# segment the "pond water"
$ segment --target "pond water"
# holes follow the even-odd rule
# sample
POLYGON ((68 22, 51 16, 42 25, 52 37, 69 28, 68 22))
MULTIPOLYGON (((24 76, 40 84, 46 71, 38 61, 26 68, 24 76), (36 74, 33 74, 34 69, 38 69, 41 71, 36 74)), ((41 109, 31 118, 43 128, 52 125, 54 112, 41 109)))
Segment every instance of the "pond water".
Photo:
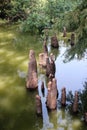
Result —
MULTIPOLYGON (((59 98, 61 95, 61 91, 62 87, 66 87, 67 93, 70 91, 74 94, 75 91, 79 91, 83 90, 83 85, 84 83, 87 79, 87 60, 85 56, 82 60, 78 60, 78 58, 76 58, 69 62, 65 63, 63 62, 65 58, 64 55, 68 47, 69 49, 70 47, 71 46, 65 44, 64 41, 59 41, 59 49, 54 50, 56 49, 51 48, 50 43, 50 41, 49 40, 48 47, 49 53, 53 52, 55 55, 56 72, 55 76, 57 81, 57 86, 59 93, 59 98)), ((83 129, 81 120, 82 119, 77 116, 75 118, 71 116, 67 110, 65 109, 60 110, 58 106, 58 109, 55 111, 53 111, 49 113, 47 111, 45 103, 46 101, 47 91, 46 78, 44 74, 40 74, 39 79, 39 86, 38 91, 39 89, 39 95, 41 96, 42 104, 44 104, 42 108, 43 108, 43 128, 40 130, 72 130, 83 129), (42 81, 45 83, 45 95, 44 98, 41 92, 41 88, 40 88, 42 81)))
POLYGON ((56 76, 58 83, 58 87, 60 90, 62 86, 63 88, 63 86, 67 88, 67 92, 68 91, 72 90, 74 93, 77 89, 78 92, 78 90, 82 90, 83 89, 83 85, 84 83, 87 79, 87 58, 86 56, 80 60, 77 57, 72 60, 69 62, 65 63, 63 62, 64 60, 64 55, 66 51, 67 48, 71 48, 70 47, 69 45, 68 47, 60 42, 60 47, 59 49, 60 53, 56 59, 55 64, 56 62, 56 76))
MULTIPOLYGON (((26 90, 25 84, 28 66, 28 51, 33 48, 36 52, 36 56, 38 60, 38 54, 41 52, 42 48, 42 44, 38 42, 38 41, 35 36, 35 38, 29 36, 25 36, 24 34, 19 35, 19 33, 16 28, 12 27, 0 27, 1 28, 0 33, 0 130, 86 130, 86 126, 83 123, 80 116, 78 115, 73 117, 69 112, 67 109, 61 109, 58 105, 57 110, 49 112, 47 110, 45 102, 46 101, 47 91, 47 79, 45 75, 42 71, 39 72, 38 79, 38 91, 30 92, 26 90), (35 96, 38 92, 41 97, 42 105, 42 112, 43 116, 39 118, 36 114, 35 103, 35 96), (44 82, 45 86, 45 95, 43 96, 40 88, 42 81, 44 82), (25 45, 28 45, 28 47, 24 46, 22 50, 22 43, 25 42, 25 45)), ((64 57, 64 53, 69 46, 68 46, 60 40, 59 49, 52 49, 50 46, 50 39, 48 42, 48 47, 49 53, 53 52, 55 56, 56 71, 55 78, 56 76, 58 90, 60 96, 61 90, 61 89, 64 85, 66 87, 67 93, 71 90, 74 92, 76 90, 83 89, 83 85, 86 80, 87 76, 87 56, 80 60, 76 59, 76 58, 69 62, 65 63, 63 61, 64 57)))

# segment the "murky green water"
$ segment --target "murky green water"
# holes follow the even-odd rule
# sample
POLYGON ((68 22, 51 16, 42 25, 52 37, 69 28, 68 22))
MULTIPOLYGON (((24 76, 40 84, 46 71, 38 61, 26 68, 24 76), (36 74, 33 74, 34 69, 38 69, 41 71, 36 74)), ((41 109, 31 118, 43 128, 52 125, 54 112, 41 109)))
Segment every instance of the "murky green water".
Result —
MULTIPOLYGON (((39 77, 38 83, 39 87, 38 88, 38 92, 29 92, 26 90, 25 85, 28 63, 28 54, 30 49, 34 49, 36 54, 37 62, 38 60, 38 54, 41 52, 42 48, 42 42, 35 36, 31 36, 28 34, 23 34, 19 32, 19 27, 18 25, 14 25, 10 26, 2 24, 1 26, 0 24, 0 130, 85 130, 86 126, 84 125, 79 117, 74 117, 71 115, 69 113, 66 109, 63 109, 63 110, 59 108, 55 111, 48 113, 45 102, 46 101, 47 89, 46 85, 47 87, 46 79, 45 75, 40 72, 39 73, 39 77), (41 97, 42 102, 43 118, 39 117, 37 117, 35 109, 35 96, 39 91, 39 94, 41 97), (43 80, 45 84, 45 96, 43 97, 40 89, 40 85, 43 80)), ((57 69, 56 74, 56 78, 58 82, 58 88, 60 92, 61 87, 64 86, 68 89, 74 87, 73 91, 75 91, 75 89, 82 89, 82 85, 81 82, 84 82, 87 76, 85 72, 86 71, 87 73, 87 61, 83 62, 82 61, 80 62, 79 60, 79 64, 82 66, 83 63, 83 70, 80 72, 84 72, 83 73, 82 77, 78 79, 78 74, 72 77, 71 75, 72 71, 71 68, 68 67, 74 64, 73 61, 70 63, 64 64, 61 57, 62 51, 66 49, 66 46, 63 44, 60 45, 60 50, 51 50, 50 45, 50 40, 48 44, 49 52, 52 51, 56 56, 56 61, 55 61, 57 69), (67 73, 71 71, 71 73, 67 73), (75 79, 76 76, 76 81, 75 79)), ((78 67, 78 62, 76 59, 75 63, 78 67)), ((78 71, 79 73, 79 68, 78 71)))

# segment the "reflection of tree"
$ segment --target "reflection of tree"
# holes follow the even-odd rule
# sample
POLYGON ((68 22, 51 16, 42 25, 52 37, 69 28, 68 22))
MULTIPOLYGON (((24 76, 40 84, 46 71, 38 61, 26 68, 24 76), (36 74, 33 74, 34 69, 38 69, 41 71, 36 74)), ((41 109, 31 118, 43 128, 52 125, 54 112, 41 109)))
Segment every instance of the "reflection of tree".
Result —
MULTIPOLYGON (((43 129, 46 128, 51 128, 53 127, 54 129, 58 129, 56 128, 66 130, 70 128, 72 130, 76 130, 72 127, 76 127, 76 129, 80 127, 81 120, 80 122, 80 120, 82 116, 81 106, 82 108, 80 101, 79 103, 80 109, 78 109, 78 114, 76 111, 75 114, 74 113, 72 110, 73 102, 74 102, 74 98, 75 98, 72 92, 73 91, 70 91, 67 96, 67 100, 66 104, 67 103, 65 108, 60 110, 61 111, 59 116, 59 111, 51 111, 49 114, 47 111, 46 104, 44 104, 44 101, 45 97, 42 97, 43 105, 43 129), (74 114, 74 116, 72 115, 74 114)), ((49 53, 53 53, 57 59, 58 56, 61 60, 61 56, 59 54, 59 50, 61 55, 61 52, 61 48, 60 49, 59 47, 60 50, 56 49, 50 47, 50 43, 48 43, 49 45, 49 53)), ((64 54, 66 47, 66 45, 61 43, 60 46, 63 50, 63 53, 64 54)), ((74 53, 74 49, 76 49, 74 45, 71 49, 72 51, 72 53, 74 53)), ((79 96, 81 96, 80 93, 79 91, 78 95, 79 93, 79 96)), ((86 109, 87 105, 85 104, 86 105, 84 109, 86 109)), ((46 78, 45 81, 47 84, 46 78)), ((83 94, 83 90, 82 92, 81 94, 83 94)), ((81 56, 77 57, 80 58, 80 57, 81 56)), ((62 57, 63 56, 64 56, 63 54, 62 57)), ((87 92, 86 93, 87 95, 87 92)))
MULTIPOLYGON (((87 117, 87 82, 86 80, 83 86, 85 88, 83 90, 78 92, 79 99, 78 106, 78 116, 77 113, 74 113, 75 118, 77 115, 80 119, 82 116, 84 120, 87 124, 87 119, 86 121, 87 117)), ((67 108, 66 106, 67 111, 68 111, 73 114, 72 111, 73 113, 72 109, 74 98, 73 93, 72 95, 72 91, 70 91, 67 95, 67 108)))
POLYGON ((87 81, 86 81, 83 86, 84 88, 80 94, 81 101, 82 105, 82 110, 83 112, 87 112, 87 81))
POLYGON ((81 58, 82 60, 83 56, 84 58, 86 53, 84 52, 84 48, 81 44, 77 44, 72 47, 67 49, 66 52, 64 62, 67 62, 75 58, 80 60, 81 58), (80 48, 81 48, 81 49, 80 50, 80 48))

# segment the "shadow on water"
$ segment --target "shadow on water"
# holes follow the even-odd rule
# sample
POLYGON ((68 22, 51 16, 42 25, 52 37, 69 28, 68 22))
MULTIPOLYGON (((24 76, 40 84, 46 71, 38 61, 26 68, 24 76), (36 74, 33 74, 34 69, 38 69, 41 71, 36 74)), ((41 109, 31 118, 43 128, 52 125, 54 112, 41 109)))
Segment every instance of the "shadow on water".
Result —
MULTIPOLYGON (((36 42, 36 36, 33 40, 33 37, 26 34, 26 36, 22 34, 21 36, 20 36, 16 26, 12 27, 14 28, 8 27, 0 27, 0 129, 3 130, 79 130, 85 130, 85 126, 84 126, 79 118, 75 118, 71 115, 70 114, 66 108, 61 110, 58 106, 57 110, 50 112, 49 113, 46 106, 47 88, 47 79, 44 73, 40 72, 39 71, 38 82, 38 92, 32 92, 28 92, 25 87, 28 63, 28 52, 30 49, 34 49, 36 53, 36 57, 38 60, 38 54, 41 52, 42 48, 42 43, 38 42, 38 39, 36 42), (35 103, 35 96, 37 93, 41 96, 42 106, 42 118, 37 116, 36 114, 35 103), (43 95, 41 91, 41 84, 43 80, 45 87, 45 94, 43 95), (25 43, 25 47, 23 43, 25 43)), ((66 87, 67 91, 72 90, 73 92, 78 89, 83 89, 83 85, 82 83, 86 80, 87 74, 86 75, 87 69, 87 61, 84 59, 80 60, 80 62, 77 58, 70 62, 65 64, 63 61, 64 57, 64 53, 67 47, 63 42, 59 42, 59 49, 54 49, 50 47, 50 38, 48 42, 48 49, 50 54, 52 52, 55 56, 56 72, 55 76, 57 80, 57 85, 59 93, 59 97, 60 95, 61 89, 64 85, 66 87)))

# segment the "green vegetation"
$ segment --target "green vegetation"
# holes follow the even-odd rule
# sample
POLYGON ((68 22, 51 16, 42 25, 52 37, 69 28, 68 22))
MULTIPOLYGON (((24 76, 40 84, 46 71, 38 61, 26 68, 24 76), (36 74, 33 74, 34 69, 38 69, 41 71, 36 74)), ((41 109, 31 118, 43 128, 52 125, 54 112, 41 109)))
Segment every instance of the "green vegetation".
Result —
POLYGON ((80 58, 84 56, 86 52, 87 46, 87 36, 86 38, 87 34, 87 1, 85 0, 83 0, 81 4, 82 5, 77 6, 77 7, 74 11, 70 12, 66 15, 64 20, 66 21, 65 25, 69 31, 72 31, 76 33, 76 42, 75 46, 67 51, 67 55, 66 56, 68 59, 69 60, 73 59, 75 57, 75 53, 79 59, 80 58))

